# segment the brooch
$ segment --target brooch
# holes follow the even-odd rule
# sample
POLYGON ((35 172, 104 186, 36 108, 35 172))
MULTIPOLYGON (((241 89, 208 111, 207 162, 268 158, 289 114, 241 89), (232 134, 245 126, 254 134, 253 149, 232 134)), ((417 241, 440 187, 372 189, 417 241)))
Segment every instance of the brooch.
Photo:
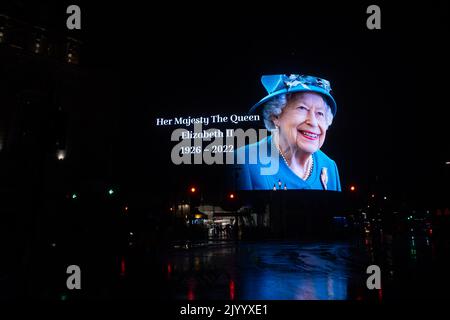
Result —
POLYGON ((320 177, 324 190, 327 190, 327 185, 328 179, 327 168, 325 167, 323 167, 321 171, 321 173, 320 177))

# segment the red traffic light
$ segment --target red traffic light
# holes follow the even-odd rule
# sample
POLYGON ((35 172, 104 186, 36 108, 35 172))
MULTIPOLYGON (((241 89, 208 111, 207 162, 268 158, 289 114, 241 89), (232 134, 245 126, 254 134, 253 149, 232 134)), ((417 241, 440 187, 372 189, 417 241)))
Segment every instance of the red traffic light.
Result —
POLYGON ((356 188, 353 184, 351 187, 350 185, 350 191, 354 192, 355 190, 356 192, 356 188))
POLYGON ((195 187, 191 187, 190 191, 192 192, 190 193, 195 193, 196 192, 196 188, 195 187))
POLYGON ((234 199, 235 197, 235 196, 232 192, 229 196, 230 199, 234 199))

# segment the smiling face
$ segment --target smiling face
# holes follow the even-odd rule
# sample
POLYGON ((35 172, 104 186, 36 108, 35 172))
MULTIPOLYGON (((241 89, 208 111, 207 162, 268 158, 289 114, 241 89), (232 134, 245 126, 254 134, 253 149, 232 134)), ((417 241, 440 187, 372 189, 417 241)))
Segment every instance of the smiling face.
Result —
POLYGON ((310 92, 293 94, 288 101, 281 114, 272 118, 274 123, 280 129, 280 143, 291 148, 295 148, 307 153, 313 153, 320 149, 325 140, 328 123, 326 117, 328 107, 321 95, 310 92))

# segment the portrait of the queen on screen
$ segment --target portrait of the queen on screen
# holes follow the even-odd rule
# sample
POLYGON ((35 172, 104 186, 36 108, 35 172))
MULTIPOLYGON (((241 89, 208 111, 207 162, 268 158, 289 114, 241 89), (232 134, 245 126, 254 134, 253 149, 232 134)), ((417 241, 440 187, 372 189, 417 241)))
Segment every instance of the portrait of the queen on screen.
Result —
POLYGON ((268 94, 250 109, 250 114, 261 114, 266 129, 271 133, 256 143, 249 144, 236 150, 237 165, 235 167, 236 187, 240 190, 308 189, 318 190, 341 191, 340 179, 336 163, 320 149, 325 143, 328 130, 337 112, 337 106, 335 100, 331 94, 331 86, 329 81, 317 77, 305 75, 266 75, 262 76, 261 81, 268 94), (249 161, 254 155, 258 155, 256 162, 249 161), (263 170, 270 167, 276 170, 263 170))

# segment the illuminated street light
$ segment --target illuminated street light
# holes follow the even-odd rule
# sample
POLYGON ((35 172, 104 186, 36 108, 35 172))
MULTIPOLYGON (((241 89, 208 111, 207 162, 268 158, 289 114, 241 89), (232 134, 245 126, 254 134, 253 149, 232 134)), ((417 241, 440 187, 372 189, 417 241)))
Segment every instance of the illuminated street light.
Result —
POLYGON ((65 151, 63 150, 58 150, 57 155, 57 159, 60 160, 64 160, 65 158, 65 151))
POLYGON ((229 196, 230 199, 234 199, 234 197, 235 197, 233 193, 232 192, 229 196))
POLYGON ((350 191, 354 192, 356 189, 356 188, 353 184, 350 188, 350 191))
POLYGON ((195 193, 196 192, 196 188, 195 187, 191 187, 190 191, 192 192, 190 193, 195 193))

